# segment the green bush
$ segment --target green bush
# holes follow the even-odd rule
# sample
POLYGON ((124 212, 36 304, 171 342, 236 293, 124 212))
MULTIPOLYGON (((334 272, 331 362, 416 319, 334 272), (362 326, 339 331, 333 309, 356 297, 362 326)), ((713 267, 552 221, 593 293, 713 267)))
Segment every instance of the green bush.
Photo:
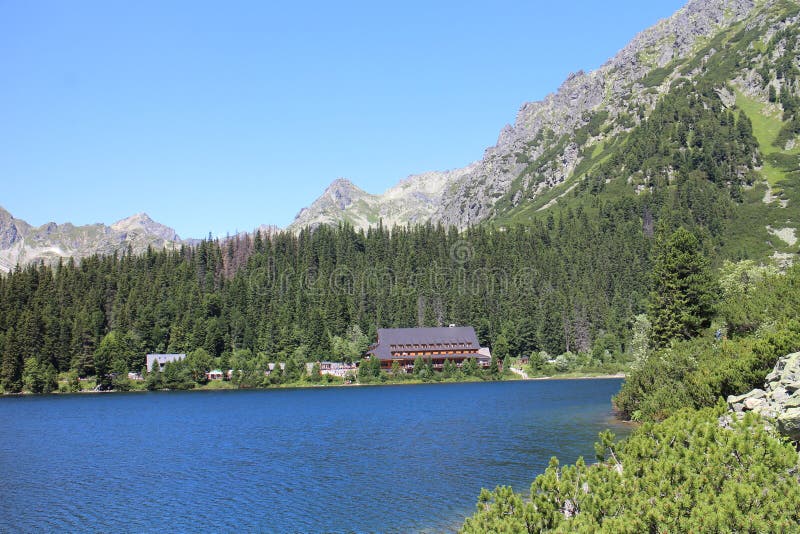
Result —
POLYGON ((800 350, 800 323, 791 321, 783 323, 781 327, 757 337, 747 337, 716 342, 703 338, 676 343, 670 347, 649 355, 646 360, 629 374, 619 393, 613 399, 614 407, 622 417, 638 421, 656 421, 664 419, 681 408, 700 408, 712 406, 721 398, 734 394, 741 394, 763 385, 764 378, 780 356, 800 350))
POLYGON ((646 423, 623 442, 615 445, 611 432, 602 433, 596 447, 599 463, 588 467, 581 457, 574 465, 562 467, 554 457, 547 470, 532 483, 529 500, 505 487, 481 491, 475 515, 465 520, 463 533, 508 532, 606 532, 610 533, 671 532, 795 532, 800 521, 800 488, 795 477, 797 454, 793 447, 772 434, 753 413, 726 429, 718 421, 725 407, 719 406, 696 412, 685 410, 660 423, 646 423))

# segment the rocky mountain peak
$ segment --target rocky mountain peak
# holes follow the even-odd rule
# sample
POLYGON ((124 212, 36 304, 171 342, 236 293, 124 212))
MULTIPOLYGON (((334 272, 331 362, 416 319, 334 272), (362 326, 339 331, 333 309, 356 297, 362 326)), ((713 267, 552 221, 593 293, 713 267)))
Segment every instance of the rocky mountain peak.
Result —
POLYGON ((142 232, 157 237, 166 241, 180 241, 178 234, 172 228, 156 222, 146 213, 141 212, 116 222, 111 225, 112 230, 120 232, 142 232))
POLYGON ((581 71, 570 74, 557 91, 546 96, 543 100, 522 104, 514 124, 503 128, 494 147, 488 148, 477 168, 451 187, 434 219, 461 227, 476 223, 491 216, 497 199, 510 195, 514 181, 521 191, 507 200, 512 205, 532 199, 542 191, 556 186, 568 179, 581 161, 581 147, 568 138, 587 123, 592 114, 605 112, 612 121, 624 114, 637 115, 640 109, 649 110, 655 105, 664 80, 645 90, 641 82, 651 73, 693 53, 699 45, 709 40, 719 31, 747 17, 755 6, 754 0, 692 0, 670 17, 640 33, 627 45, 598 69, 588 73, 581 71), (545 154, 549 154, 548 161, 538 168, 534 163, 545 154))
POLYGON ((1 207, 0 208, 0 248, 9 248, 21 238, 21 230, 17 221, 8 211, 1 207))
POLYGON ((136 253, 146 250, 148 246, 158 247, 171 246, 183 242, 173 229, 154 221, 145 213, 140 213, 116 222, 110 226, 101 223, 79 226, 68 223, 58 224, 50 222, 38 227, 33 227, 24 221, 15 218, 7 211, 0 207, 0 271, 8 271, 18 264, 22 265, 40 261, 51 263, 57 262, 59 258, 72 257, 81 258, 95 254, 107 254, 124 251, 130 246, 136 253))
POLYGON ((430 220, 441 205, 444 191, 452 184, 474 169, 477 164, 472 164, 464 168, 447 171, 434 171, 408 176, 380 195, 370 194, 357 187, 348 180, 340 178, 331 183, 322 195, 310 206, 300 211, 288 229, 298 231, 303 228, 346 221, 356 228, 365 229, 382 221, 384 225, 389 226, 422 223, 430 220))
POLYGON ((353 184, 350 180, 343 178, 338 178, 327 188, 323 196, 328 198, 339 210, 344 210, 354 202, 359 199, 367 195, 367 193, 353 184))
MULTIPOLYGON (((300 212, 290 227, 294 229, 348 220, 358 226, 369 226, 378 222, 403 224, 433 220, 463 228, 491 217, 500 198, 512 207, 535 197, 569 179, 582 160, 585 140, 582 145, 574 141, 575 133, 589 122, 593 114, 606 113, 607 135, 615 135, 630 127, 621 124, 640 121, 642 114, 649 111, 670 82, 666 75, 645 81, 654 71, 663 70, 694 53, 721 30, 747 17, 756 6, 756 0, 690 0, 683 8, 635 36, 626 46, 595 71, 587 72, 580 70, 569 75, 560 87, 540 101, 524 103, 518 111, 515 122, 502 128, 495 146, 487 148, 481 160, 467 167, 453 171, 428 173, 409 177, 381 195, 369 195, 344 179, 335 180, 314 204, 300 212)), ((773 0, 761 0, 760 7, 773 0)))

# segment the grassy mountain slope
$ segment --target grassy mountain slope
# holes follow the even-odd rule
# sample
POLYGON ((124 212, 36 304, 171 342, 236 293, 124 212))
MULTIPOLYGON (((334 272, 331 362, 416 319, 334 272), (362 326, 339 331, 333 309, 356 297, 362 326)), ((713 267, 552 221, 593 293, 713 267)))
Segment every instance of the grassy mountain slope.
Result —
MULTIPOLYGON (((657 105, 638 124, 626 129, 622 123, 630 119, 622 114, 614 118, 604 112, 595 113, 577 132, 558 141, 562 145, 573 143, 580 147, 580 161, 567 180, 550 189, 531 191, 529 174, 545 165, 560 152, 547 153, 526 167, 509 191, 495 204, 493 224, 503 226, 528 223, 581 207, 598 216, 602 204, 627 200, 635 205, 644 219, 651 216, 657 221, 669 215, 664 211, 652 211, 661 196, 681 196, 682 182, 695 172, 705 173, 703 178, 717 188, 707 192, 724 211, 709 217, 698 217, 691 223, 708 234, 719 256, 730 258, 786 258, 796 252, 797 223, 800 219, 798 179, 800 147, 794 138, 798 134, 793 113, 797 93, 797 19, 800 6, 791 2, 764 3, 748 18, 733 25, 697 47, 694 54, 650 73, 641 86, 659 87, 657 105), (712 106, 711 112, 699 121, 717 120, 716 128, 727 129, 725 115, 731 115, 734 122, 746 116, 758 150, 752 154, 752 162, 745 161, 723 181, 708 175, 725 166, 733 154, 727 150, 718 151, 694 137, 701 122, 691 124, 686 132, 680 123, 692 117, 671 118, 664 108, 684 109, 705 90, 703 106, 712 106), (634 161, 626 156, 633 149, 641 149, 650 151, 634 161), (529 201, 513 203, 520 196, 530 196, 529 201), (769 102, 772 86, 777 102, 769 102), (688 153, 690 161, 676 164, 688 153), (714 165, 705 163, 710 157, 714 165)), ((704 129, 707 139, 716 135, 716 129, 704 129)))

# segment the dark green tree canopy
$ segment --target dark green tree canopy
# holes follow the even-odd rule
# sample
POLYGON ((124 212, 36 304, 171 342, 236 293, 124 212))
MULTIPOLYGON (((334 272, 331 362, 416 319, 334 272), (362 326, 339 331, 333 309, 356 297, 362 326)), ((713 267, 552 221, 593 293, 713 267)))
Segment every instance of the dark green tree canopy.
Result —
POLYGON ((650 301, 650 312, 652 324, 652 340, 654 345, 660 347, 666 346, 674 340, 694 338, 703 328, 709 327, 713 312, 714 302, 718 292, 709 266, 709 261, 702 253, 698 239, 689 231, 681 227, 664 241, 656 245, 653 267, 653 288, 650 301))

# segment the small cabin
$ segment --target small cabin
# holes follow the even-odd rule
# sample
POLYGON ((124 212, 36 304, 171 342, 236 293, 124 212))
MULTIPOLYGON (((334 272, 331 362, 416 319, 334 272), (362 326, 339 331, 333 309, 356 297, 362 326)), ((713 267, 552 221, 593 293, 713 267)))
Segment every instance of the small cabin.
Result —
POLYGON ((222 370, 218 369, 214 369, 206 373, 206 376, 208 380, 224 380, 226 377, 226 375, 222 370))

